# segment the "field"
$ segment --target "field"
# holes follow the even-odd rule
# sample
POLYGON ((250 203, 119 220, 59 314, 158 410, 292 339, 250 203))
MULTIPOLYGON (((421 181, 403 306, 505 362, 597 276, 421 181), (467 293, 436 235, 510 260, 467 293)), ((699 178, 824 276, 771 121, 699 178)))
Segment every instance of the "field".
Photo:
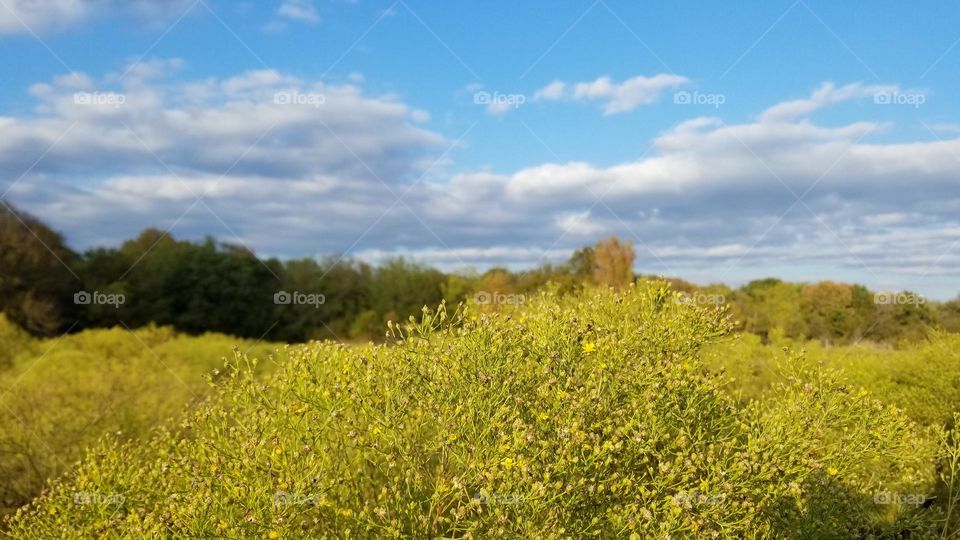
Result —
MULTIPOLYGON (((90 330, 56 339, 40 340, 31 338, 0 315, 0 476, 0 510, 6 515, 37 495, 46 481, 70 469, 101 436, 109 434, 119 440, 139 440, 147 438, 154 429, 201 399, 209 387, 208 379, 232 352, 233 346, 253 358, 273 358, 275 346, 213 334, 196 337, 178 335, 168 328, 147 327, 135 331, 119 328, 108 330, 90 330)), ((274 364, 267 360, 260 371, 268 371, 274 364)))
POLYGON ((23 378, 4 403, 10 414, 3 432, 6 451, 0 467, 21 479, 7 497, 19 501, 37 492, 41 479, 53 479, 39 497, 8 520, 6 534, 13 538, 130 537, 321 538, 325 537, 712 538, 952 538, 959 529, 960 447, 954 427, 960 369, 960 337, 934 333, 923 343, 898 347, 867 345, 830 347, 773 336, 764 344, 752 334, 735 335, 725 308, 690 304, 664 284, 647 282, 617 292, 596 287, 565 296, 550 290, 497 310, 444 306, 402 326, 391 322, 387 344, 354 345, 320 342, 282 348, 211 335, 190 339, 158 327, 130 333, 123 329, 83 332, 43 359, 44 346, 5 325, 6 381, 23 378))

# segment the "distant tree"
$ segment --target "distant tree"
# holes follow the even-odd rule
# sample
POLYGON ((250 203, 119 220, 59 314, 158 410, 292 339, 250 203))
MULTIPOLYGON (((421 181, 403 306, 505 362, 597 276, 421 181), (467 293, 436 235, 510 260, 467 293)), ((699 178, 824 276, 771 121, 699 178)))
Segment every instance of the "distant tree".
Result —
POLYGON ((32 334, 49 336, 64 331, 69 323, 66 318, 72 310, 72 295, 81 290, 81 284, 70 267, 76 263, 76 254, 67 247, 62 236, 37 219, 12 207, 4 201, 0 201, 0 309, 10 319, 32 334))
POLYGON ((277 322, 271 315, 274 305, 274 295, 280 283, 281 268, 278 261, 260 261, 252 252, 244 247, 228 244, 219 244, 209 237, 204 243, 182 245, 183 254, 175 268, 172 293, 176 296, 174 324, 181 329, 194 334, 211 331, 243 337, 260 338, 277 322))
POLYGON ((960 332, 960 298, 943 303, 937 306, 937 323, 944 329, 951 332, 960 332))
POLYGON ((98 279, 109 281, 121 280, 128 294, 127 301, 121 309, 125 324, 131 327, 142 326, 154 322, 160 325, 173 325, 179 328, 178 321, 188 290, 178 282, 183 276, 182 266, 188 257, 191 247, 188 242, 178 242, 166 232, 158 229, 146 229, 134 239, 124 242, 118 250, 120 259, 126 263, 126 269, 115 275, 103 274, 98 279))
POLYGON ((304 259, 289 261, 284 265, 281 290, 287 293, 299 293, 305 295, 322 295, 323 303, 316 305, 277 305, 275 309, 278 323, 272 336, 283 341, 302 341, 310 339, 344 339, 348 337, 367 337, 380 334, 382 323, 367 313, 365 322, 358 325, 355 320, 364 312, 371 312, 368 287, 371 276, 370 266, 347 259, 330 257, 324 260, 304 259))
POLYGON ((477 284, 476 292, 486 293, 491 295, 502 294, 508 294, 514 292, 514 288, 513 277, 508 270, 501 268, 493 268, 484 273, 477 284))
POLYGON ((448 274, 441 286, 444 300, 451 306, 455 306, 459 303, 468 299, 475 289, 475 285, 479 278, 474 271, 470 270, 461 272, 448 274))
POLYGON ((857 324, 853 307, 853 290, 850 285, 828 281, 824 281, 804 286, 801 291, 802 301, 800 308, 806 322, 809 337, 816 339, 832 341, 850 335, 857 324))
POLYGON ((594 265, 594 249, 591 247, 584 247, 575 251, 571 256, 567 265, 572 275, 583 282, 587 282, 593 279, 594 265))
POLYGON ((598 243, 593 250, 593 278, 596 283, 616 288, 622 288, 630 284, 634 279, 632 267, 634 259, 633 245, 628 241, 622 241, 613 237, 598 243))
MULTIPOLYGON (((109 294, 122 295, 125 300, 131 296, 128 283, 123 279, 134 263, 134 259, 118 249, 95 248, 84 253, 77 266, 85 291, 109 294)), ((107 327, 123 324, 132 327, 144 324, 139 320, 133 320, 130 316, 132 305, 126 301, 118 307, 94 304, 77 306, 76 313, 80 328, 107 327)))
POLYGON ((935 315, 933 309, 920 295, 908 291, 904 291, 888 297, 891 301, 877 302, 876 319, 867 337, 877 341, 894 342, 901 340, 913 341, 923 339, 933 327, 935 323, 935 315))
POLYGON ((861 285, 857 284, 851 286, 851 306, 852 310, 851 323, 847 330, 847 336, 850 341, 858 341, 866 337, 876 320, 876 316, 877 308, 873 292, 861 285))
POLYGON ((381 315, 384 320, 404 321, 411 315, 419 317, 422 308, 436 309, 443 298, 442 286, 446 277, 439 271, 399 257, 389 260, 372 272, 368 285, 368 295, 372 309, 381 315))
POLYGON ((786 283, 774 277, 750 282, 733 293, 730 303, 734 317, 740 322, 743 330, 760 335, 765 338, 775 329, 780 329, 781 333, 790 337, 801 338, 806 336, 806 324, 799 308, 802 298, 800 285, 786 283))

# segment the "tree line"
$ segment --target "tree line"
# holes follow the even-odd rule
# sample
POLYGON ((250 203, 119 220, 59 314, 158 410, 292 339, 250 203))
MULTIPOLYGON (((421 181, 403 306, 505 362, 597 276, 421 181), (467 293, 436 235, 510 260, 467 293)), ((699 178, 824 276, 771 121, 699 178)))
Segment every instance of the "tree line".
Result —
MULTIPOLYGON (((162 230, 150 229, 114 248, 94 248, 79 254, 68 246, 63 237, 39 220, 4 203, 0 208, 0 311, 34 335, 48 336, 95 327, 165 325, 192 334, 216 332, 242 337, 294 343, 312 339, 367 339, 381 337, 387 320, 403 320, 443 301, 454 304, 468 299, 484 307, 518 302, 549 283, 565 292, 593 283, 622 288, 638 277, 633 271, 634 253, 631 243, 612 238, 578 250, 563 264, 544 264, 523 272, 494 268, 482 273, 467 271, 445 273, 400 256, 377 266, 345 257, 307 258, 291 260, 262 259, 246 248, 208 238, 198 242, 178 240, 162 230)), ((676 278, 667 278, 687 302, 728 306, 740 329, 771 339, 777 336, 845 343, 866 340, 887 342, 923 338, 932 327, 960 332, 960 300, 930 303, 917 294, 873 292, 860 285, 829 282, 791 283, 772 278, 754 281, 735 289, 719 284, 702 287, 676 278)))

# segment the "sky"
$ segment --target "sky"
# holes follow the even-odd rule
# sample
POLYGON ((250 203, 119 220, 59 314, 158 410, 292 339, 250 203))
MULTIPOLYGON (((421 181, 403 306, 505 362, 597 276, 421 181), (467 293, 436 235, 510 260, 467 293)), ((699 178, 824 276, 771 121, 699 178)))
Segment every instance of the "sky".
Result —
POLYGON ((291 0, 0 0, 0 198, 60 230, 75 249, 117 245, 152 226, 185 240, 209 237, 245 245, 264 257, 296 258, 340 254, 376 263, 400 254, 446 270, 503 266, 518 269, 565 260, 573 250, 613 235, 633 241, 637 272, 736 285, 768 275, 799 282, 825 279, 862 283, 875 290, 910 290, 938 300, 960 293, 960 26, 960 3, 944 0, 915 2, 798 0, 636 2, 608 0, 561 1, 291 0))

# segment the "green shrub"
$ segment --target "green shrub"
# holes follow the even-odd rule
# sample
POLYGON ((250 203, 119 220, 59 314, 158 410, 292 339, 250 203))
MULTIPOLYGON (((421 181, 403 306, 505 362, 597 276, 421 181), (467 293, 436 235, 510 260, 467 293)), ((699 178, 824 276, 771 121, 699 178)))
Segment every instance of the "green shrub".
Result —
POLYGON ((180 414, 190 402, 197 402, 209 389, 205 378, 211 371, 223 365, 223 358, 235 344, 250 349, 251 354, 265 357, 272 345, 256 345, 220 335, 193 337, 179 335, 168 328, 149 327, 132 332, 125 329, 93 330, 44 341, 24 342, 22 332, 9 331, 0 318, 0 338, 5 348, 18 351, 11 367, 0 373, 0 482, 0 514, 9 513, 39 494, 45 482, 67 470, 104 434, 110 433, 120 440, 146 439, 155 427, 180 414))
POLYGON ((571 298, 549 292, 528 299, 528 305, 476 316, 469 311, 449 315, 443 307, 402 328, 391 325, 392 344, 357 347, 318 343, 289 349, 289 359, 268 381, 257 380, 241 354, 214 397, 176 428, 163 430, 147 444, 111 440, 89 451, 82 463, 11 521, 11 537, 133 537, 322 538, 326 537, 601 538, 809 538, 928 537, 944 530, 946 503, 923 508, 894 497, 894 504, 877 505, 876 493, 928 494, 939 486, 937 465, 950 453, 932 432, 921 430, 900 411, 839 380, 835 374, 790 361, 790 374, 762 399, 741 405, 724 390, 728 381, 709 372, 698 357, 701 348, 729 331, 723 310, 688 305, 660 283, 614 292, 593 289, 571 298))
POLYGON ((21 355, 30 354, 34 349, 37 342, 17 325, 13 323, 2 313, 0 313, 0 345, 0 373, 12 367, 16 359, 21 355))
POLYGON ((960 335, 934 331, 925 342, 907 343, 896 349, 869 343, 849 346, 827 347, 816 341, 798 342, 776 336, 769 345, 762 345, 759 336, 745 334, 723 340, 706 348, 704 358, 707 365, 715 370, 722 370, 734 379, 730 384, 730 392, 742 394, 745 399, 758 398, 773 389, 777 381, 783 381, 785 367, 792 357, 787 351, 802 349, 805 363, 842 371, 844 382, 868 389, 873 397, 902 409, 918 423, 931 426, 949 424, 960 403, 960 335))

